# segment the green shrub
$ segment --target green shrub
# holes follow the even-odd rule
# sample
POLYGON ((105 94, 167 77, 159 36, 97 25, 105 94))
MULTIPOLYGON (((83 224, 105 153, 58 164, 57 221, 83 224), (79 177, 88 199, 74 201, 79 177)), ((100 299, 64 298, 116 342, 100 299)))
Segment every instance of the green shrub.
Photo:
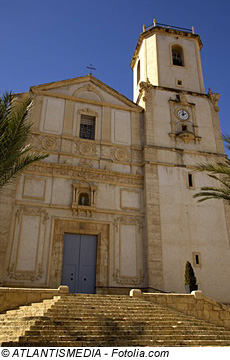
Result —
POLYGON ((194 271, 190 262, 188 261, 187 260, 185 271, 185 285, 196 285, 196 283, 197 279, 196 279, 194 271))

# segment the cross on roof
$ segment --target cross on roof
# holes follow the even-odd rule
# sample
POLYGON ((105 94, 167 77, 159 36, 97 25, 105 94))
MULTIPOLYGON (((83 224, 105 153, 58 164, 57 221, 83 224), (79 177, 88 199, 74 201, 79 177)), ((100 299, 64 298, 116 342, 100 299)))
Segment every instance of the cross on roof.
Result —
POLYGON ((92 76, 92 70, 96 70, 96 67, 95 69, 91 63, 89 67, 88 65, 86 68, 91 70, 90 73, 92 76))

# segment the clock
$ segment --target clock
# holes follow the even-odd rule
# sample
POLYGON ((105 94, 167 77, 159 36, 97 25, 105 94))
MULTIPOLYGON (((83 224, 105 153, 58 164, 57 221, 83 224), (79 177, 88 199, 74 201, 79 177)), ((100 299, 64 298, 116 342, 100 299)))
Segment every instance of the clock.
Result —
POLYGON ((189 112, 188 114, 187 110, 183 109, 180 109, 176 111, 176 113, 177 117, 181 120, 187 120, 189 117, 189 112))

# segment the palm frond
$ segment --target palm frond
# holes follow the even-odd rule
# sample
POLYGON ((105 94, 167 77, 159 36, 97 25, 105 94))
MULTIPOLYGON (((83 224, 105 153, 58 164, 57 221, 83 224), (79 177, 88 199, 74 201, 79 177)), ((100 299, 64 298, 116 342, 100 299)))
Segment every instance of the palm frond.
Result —
POLYGON ((212 173, 217 174, 229 175, 230 177, 230 166, 229 162, 224 162, 226 163, 216 163, 198 164, 198 166, 196 168, 197 171, 203 171, 212 173))
POLYGON ((224 200, 230 201, 230 194, 222 193, 224 192, 218 192, 220 193, 213 191, 204 191, 203 189, 203 191, 194 195, 194 198, 201 197, 196 201, 201 202, 211 199, 224 200))
POLYGON ((32 145, 28 143, 31 131, 32 124, 28 120, 28 115, 32 105, 32 102, 30 98, 20 102, 12 98, 12 93, 5 93, 0 99, 0 188, 13 178, 27 166, 36 161, 46 158, 49 154, 32 152, 31 153, 32 145))
MULTIPOLYGON (((207 172, 207 175, 221 185, 220 187, 216 186, 205 186, 201 187, 201 191, 197 193, 192 197, 199 198, 197 202, 202 202, 211 199, 224 199, 230 203, 230 161, 227 157, 224 162, 215 163, 199 164, 196 169, 198 171, 207 172)), ((223 135, 223 140, 227 143, 226 148, 230 149, 230 135, 223 135)))
POLYGON ((225 143, 226 143, 226 147, 230 150, 230 135, 223 135, 222 137, 225 143))
POLYGON ((226 176, 222 176, 223 178, 215 176, 216 175, 208 174, 209 177, 214 179, 221 183, 227 188, 228 188, 229 191, 230 189, 230 178, 226 176))

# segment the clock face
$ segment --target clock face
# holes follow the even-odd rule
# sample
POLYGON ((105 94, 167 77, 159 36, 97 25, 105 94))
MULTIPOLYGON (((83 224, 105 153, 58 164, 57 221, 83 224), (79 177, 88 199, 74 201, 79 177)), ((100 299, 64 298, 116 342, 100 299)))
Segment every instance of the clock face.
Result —
POLYGON ((189 113, 184 109, 179 109, 176 114, 177 114, 178 118, 182 120, 187 120, 189 117, 189 113))

